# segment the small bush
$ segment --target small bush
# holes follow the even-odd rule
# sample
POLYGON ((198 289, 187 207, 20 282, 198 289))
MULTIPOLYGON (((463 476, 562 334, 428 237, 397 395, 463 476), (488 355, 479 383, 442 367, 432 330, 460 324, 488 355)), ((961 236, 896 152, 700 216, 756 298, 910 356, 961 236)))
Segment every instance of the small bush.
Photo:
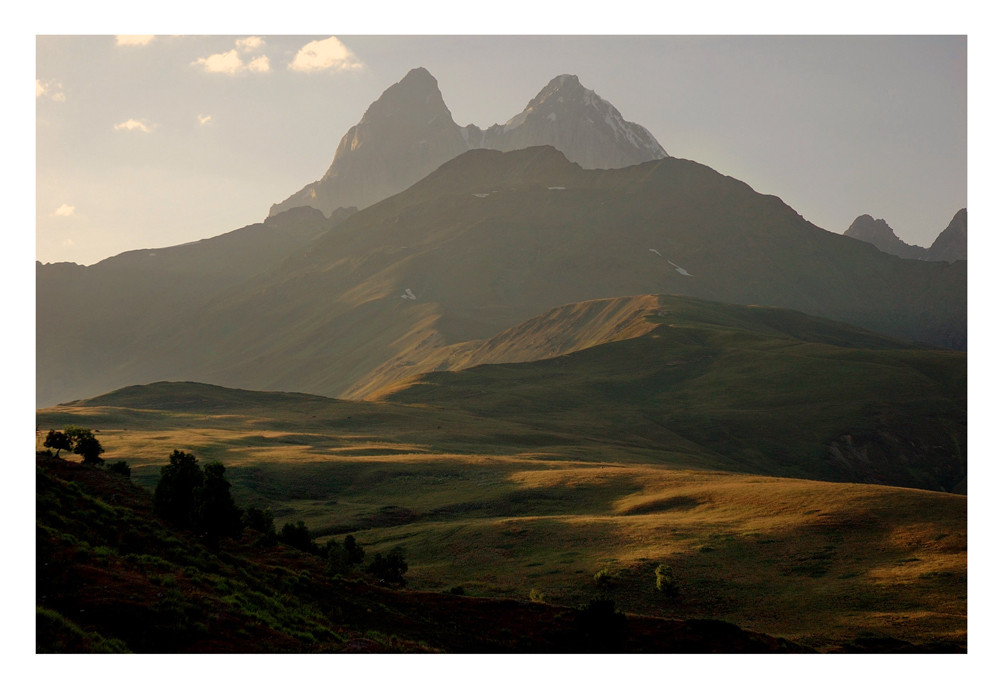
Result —
POLYGON ((532 602, 541 603, 545 603, 545 594, 538 589, 532 588, 529 593, 529 598, 532 602))
POLYGON ((674 597, 678 595, 679 589, 670 566, 665 564, 659 564, 655 571, 656 581, 655 586, 657 590, 666 597, 674 597))
POLYGON ((610 589, 615 587, 620 581, 621 573, 608 567, 603 568, 594 575, 594 580, 597 585, 604 589, 610 589))
POLYGON ((129 465, 126 461, 119 461, 106 464, 110 473, 121 475, 129 479, 131 475, 131 469, 129 465))

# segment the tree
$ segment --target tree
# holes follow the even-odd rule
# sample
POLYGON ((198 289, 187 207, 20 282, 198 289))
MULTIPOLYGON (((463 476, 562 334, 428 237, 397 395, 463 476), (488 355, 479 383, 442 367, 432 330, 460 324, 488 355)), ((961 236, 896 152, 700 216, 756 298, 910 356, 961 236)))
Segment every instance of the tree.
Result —
POLYGON ((365 552, 363 548, 357 544, 354 536, 349 534, 344 538, 343 546, 348 556, 348 560, 351 565, 355 565, 359 564, 364 560, 365 552))
POLYGON ((72 451, 82 457, 84 464, 103 464, 104 460, 99 456, 104 452, 104 448, 100 444, 90 429, 86 429, 68 425, 65 429, 65 433, 69 441, 72 445, 72 451))
POLYGON ((354 536, 349 534, 345 538, 342 544, 332 539, 327 542, 324 548, 324 552, 327 559, 327 572, 333 574, 339 574, 348 572, 352 570, 363 561, 365 554, 364 549, 358 545, 354 536))
POLYGON ((242 512, 236 505, 230 493, 231 486, 224 477, 225 467, 221 462, 213 461, 203 467, 204 476, 203 485, 195 489, 193 503, 195 509, 194 522, 196 528, 213 540, 221 535, 236 536, 242 531, 242 512))
POLYGON ((292 547, 309 553, 318 554, 320 550, 315 543, 315 539, 304 522, 300 520, 294 526, 290 523, 285 523, 278 535, 278 539, 285 544, 292 547))
POLYGON ((243 516, 243 520, 244 526, 252 530, 262 533, 266 538, 271 539, 276 538, 276 532, 272 513, 269 508, 261 509, 254 507, 248 507, 243 516))
POLYGON ((365 570, 383 583, 396 583, 405 587, 406 582, 402 575, 409 569, 404 557, 404 551, 401 546, 394 547, 384 558, 381 553, 377 553, 374 559, 365 570))
POLYGON ((69 438, 64 432, 55 430, 50 430, 43 444, 44 447, 56 449, 56 457, 58 457, 60 451, 64 449, 68 450, 72 450, 72 444, 69 438))
POLYGON ((169 459, 169 464, 162 467, 159 481, 154 492, 154 506, 156 513, 165 519, 178 525, 187 526, 193 525, 195 520, 195 490, 204 485, 204 475, 195 456, 175 449, 169 459))

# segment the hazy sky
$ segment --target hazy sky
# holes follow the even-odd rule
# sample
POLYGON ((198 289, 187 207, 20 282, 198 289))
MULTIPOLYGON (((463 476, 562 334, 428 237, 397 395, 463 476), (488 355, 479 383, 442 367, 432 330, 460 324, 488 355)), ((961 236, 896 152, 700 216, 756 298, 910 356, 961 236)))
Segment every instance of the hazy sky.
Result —
POLYGON ((434 74, 457 123, 485 126, 513 117, 555 74, 571 73, 618 107, 625 118, 647 126, 671 155, 696 160, 747 182, 758 191, 775 194, 816 224, 840 233, 862 212, 884 219, 907 241, 927 246, 966 202, 966 43, 964 37, 609 37, 467 36, 407 37, 254 35, 213 37, 42 36, 36 40, 37 254, 42 261, 70 260, 87 264, 124 250, 174 244, 211 236, 263 219, 269 206, 323 175, 343 134, 386 87, 420 64, 434 74))
POLYGON ((216 235, 265 218, 269 206, 323 175, 343 134, 384 90, 415 66, 425 66, 435 77, 456 122, 486 127, 514 116, 556 74, 571 73, 617 107, 625 118, 648 127, 670 155, 695 160, 780 198, 817 225, 840 233, 862 212, 884 219, 905 241, 927 246, 966 203, 966 41, 965 37, 583 36, 284 36, 244 35, 203 37, 38 36, 36 43, 36 184, 37 258, 46 262, 67 260, 88 264, 125 250, 171 245, 216 235))

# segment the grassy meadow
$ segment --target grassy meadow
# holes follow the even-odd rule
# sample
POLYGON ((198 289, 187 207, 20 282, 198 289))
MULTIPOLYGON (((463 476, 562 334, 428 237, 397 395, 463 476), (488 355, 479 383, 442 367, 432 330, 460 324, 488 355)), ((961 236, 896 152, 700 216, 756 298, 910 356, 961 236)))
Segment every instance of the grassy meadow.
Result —
POLYGON ((715 618, 826 650, 888 637, 918 644, 966 641, 966 498, 960 495, 877 485, 844 484, 768 476, 714 468, 703 454, 688 460, 682 450, 652 454, 594 436, 592 442, 496 417, 378 402, 348 402, 296 394, 263 394, 189 384, 156 384, 37 412, 39 432, 74 424, 97 429, 107 460, 127 459, 136 482, 152 489, 173 448, 224 462, 238 504, 271 507, 277 524, 303 520, 321 540, 353 532, 370 555, 402 543, 407 553, 409 587, 440 592, 460 585, 467 595, 511 598, 577 606, 599 596, 610 596, 621 611, 681 619, 715 618), (655 589, 655 568, 670 565, 680 593, 666 598, 655 589))

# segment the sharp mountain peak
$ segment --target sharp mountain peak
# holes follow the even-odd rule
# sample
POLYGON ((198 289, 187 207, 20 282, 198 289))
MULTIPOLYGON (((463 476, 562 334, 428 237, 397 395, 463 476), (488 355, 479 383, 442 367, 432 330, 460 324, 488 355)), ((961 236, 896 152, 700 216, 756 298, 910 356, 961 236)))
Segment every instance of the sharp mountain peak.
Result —
POLYGON ((458 127, 440 92, 436 78, 425 67, 416 67, 382 93, 367 109, 359 122, 342 137, 332 162, 324 176, 270 209, 270 216, 297 206, 311 206, 328 215, 339 207, 365 207, 404 190, 462 152, 479 148, 509 151, 535 146, 552 146, 583 168, 619 168, 665 157, 667 153, 644 127, 624 120, 616 108, 582 85, 576 75, 564 74, 554 77, 517 116, 484 130, 472 124, 458 127))

